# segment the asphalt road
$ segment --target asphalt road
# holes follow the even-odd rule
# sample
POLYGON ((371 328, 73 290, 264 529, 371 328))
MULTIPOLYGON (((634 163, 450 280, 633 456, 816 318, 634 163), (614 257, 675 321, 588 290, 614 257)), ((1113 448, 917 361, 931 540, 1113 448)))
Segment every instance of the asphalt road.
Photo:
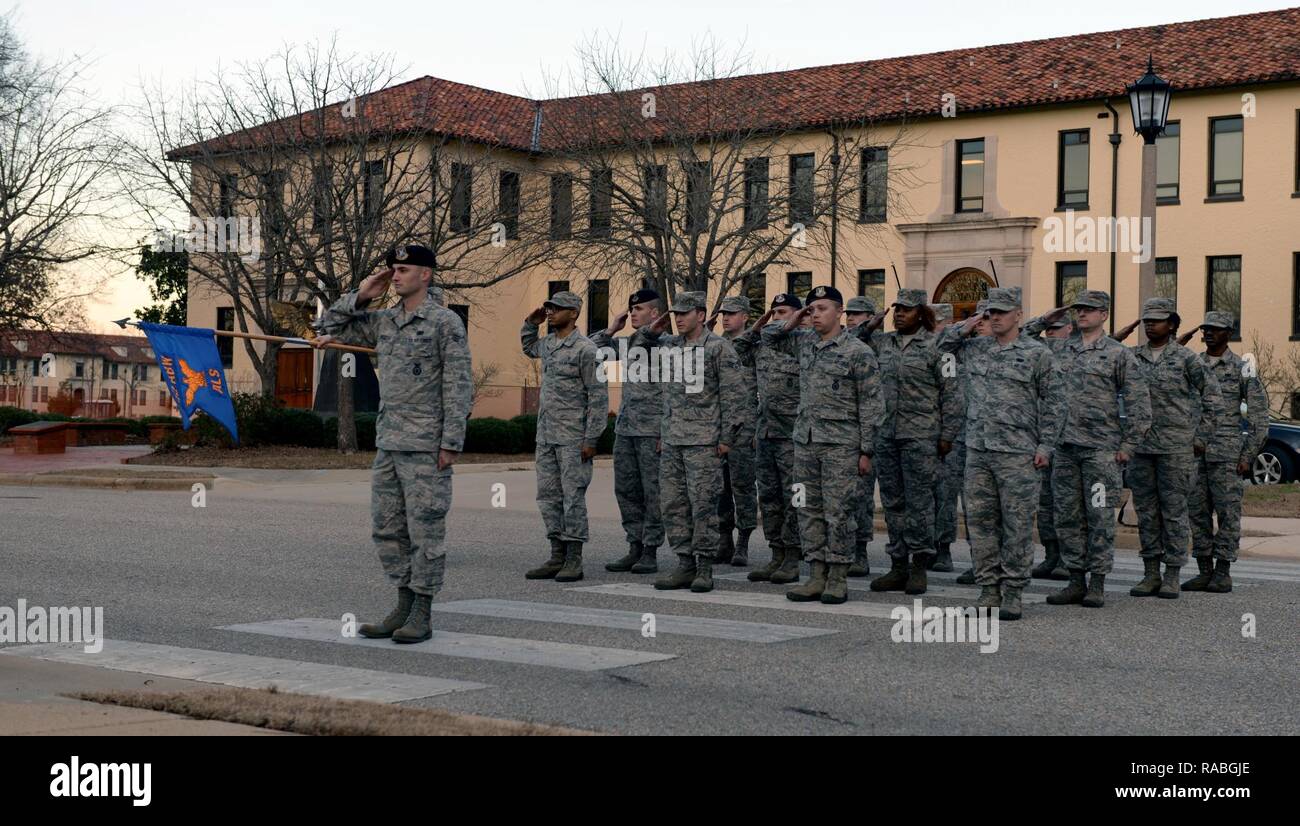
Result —
MULTIPOLYGON (((223 626, 300 618, 378 617, 387 612, 392 598, 369 543, 365 474, 344 484, 223 484, 207 493, 206 508, 191 507, 191 493, 0 487, 0 605, 103 605, 107 638, 464 681, 489 686, 407 702, 482 714, 622 733, 875 734, 1005 733, 1048 734, 1297 734, 1300 730, 1296 693, 1300 652, 1300 564, 1243 562, 1233 570, 1237 589, 1230 595, 1186 594, 1176 601, 1128 598, 1132 578, 1111 577, 1117 589, 1102 610, 1028 604, 1025 621, 1000 624, 997 651, 982 654, 977 643, 899 643, 890 638, 895 624, 881 608, 912 604, 912 597, 853 590, 848 606, 864 615, 733 604, 581 590, 585 587, 623 583, 649 584, 652 578, 606 573, 602 563, 624 552, 609 470, 598 469, 590 490, 591 530, 585 580, 572 586, 524 580, 523 572, 546 557, 546 545, 529 472, 459 475, 448 535, 447 583, 438 604, 486 599, 632 612, 654 614, 661 629, 655 637, 596 618, 594 625, 442 612, 433 615, 438 630, 520 641, 545 641, 672 656, 643 664, 590 670, 422 652, 388 645, 367 647, 227 630, 223 626), (832 632, 774 643, 725 637, 756 629, 754 623, 832 632), (667 632, 677 616, 745 622, 699 636, 667 632), (504 483, 507 508, 491 507, 492 484, 504 483), (1243 615, 1254 615, 1256 636, 1243 637, 1243 615)), ((955 606, 973 600, 977 589, 957 589, 950 574, 933 576, 926 606, 955 606)), ((780 593, 783 589, 727 579, 718 582, 719 600, 780 593)), ((886 567, 880 536, 871 547, 873 574, 886 567)), ((1137 557, 1119 552, 1120 570, 1131 574, 1137 557)), ((768 558, 760 532, 753 543, 758 561, 768 558)), ((1037 583, 1029 593, 1045 594, 1050 586, 1037 583)))

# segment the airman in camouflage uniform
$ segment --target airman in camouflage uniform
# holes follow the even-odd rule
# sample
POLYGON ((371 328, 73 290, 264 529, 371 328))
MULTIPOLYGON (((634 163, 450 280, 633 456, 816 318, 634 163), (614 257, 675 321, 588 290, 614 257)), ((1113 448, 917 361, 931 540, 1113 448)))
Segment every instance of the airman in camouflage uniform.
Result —
MULTIPOLYGON (((854 578, 870 576, 868 549, 874 538, 874 524, 876 477, 876 469, 873 462, 870 470, 858 477, 859 487, 856 512, 857 531, 854 560, 848 571, 848 576, 854 578)), ((852 330, 863 324, 867 323, 879 312, 869 296, 856 296, 849 299, 845 307, 847 328, 852 330)))
POLYGON ((347 293, 324 314, 321 336, 312 343, 319 347, 332 340, 376 348, 381 399, 376 427, 376 456, 372 470, 372 537, 388 582, 398 588, 398 605, 381 623, 365 623, 358 629, 362 636, 409 644, 430 638, 431 601, 443 584, 445 565, 445 520, 452 498, 452 465, 463 446, 472 400, 471 362, 465 327, 457 314, 438 305, 427 286, 435 262, 432 252, 425 247, 414 245, 393 249, 386 259, 388 267, 363 280, 358 289, 347 293), (367 310, 368 303, 381 296, 390 283, 402 302, 392 308, 367 310))
POLYGON ((1216 379, 1202 361, 1175 340, 1178 318, 1173 299, 1158 297, 1144 301, 1141 319, 1146 326, 1147 342, 1132 349, 1151 398, 1152 425, 1130 461, 1128 479, 1138 517, 1144 579, 1129 592, 1136 597, 1178 598, 1180 591, 1179 570, 1187 559, 1190 536, 1188 505, 1196 456, 1203 455, 1213 433, 1222 401, 1216 379), (1159 565, 1165 564, 1163 581, 1159 565))
MULTIPOLYGON (((761 328, 757 324, 732 340, 738 354, 743 358, 749 353, 755 362, 759 387, 757 466, 758 492, 764 535, 772 551, 769 564, 748 573, 749 581, 787 584, 799 580, 801 554, 798 533, 797 510, 793 505, 792 486, 795 480, 796 454, 792 436, 800 397, 800 370, 798 358, 782 349, 763 346, 761 328)), ((782 293, 773 298, 768 316, 775 320, 767 326, 775 329, 781 326, 803 306, 801 300, 793 294, 782 293)))
MULTIPOLYGON (((957 537, 957 505, 959 496, 963 491, 966 463, 965 419, 964 414, 953 443, 953 449, 941 460, 935 491, 935 554, 930 559, 929 570, 948 572, 953 570, 951 546, 957 537)), ((929 305, 935 316, 936 323, 935 332, 940 335, 953 323, 953 306, 947 303, 929 305)), ((966 396, 966 372, 959 369, 957 381, 964 400, 966 396)), ((960 350, 957 354, 959 368, 964 354, 960 350)))
POLYGON ((1215 376, 1221 392, 1222 403, 1216 414, 1214 431, 1204 453, 1197 458, 1194 481, 1189 502, 1194 555, 1199 567, 1199 574, 1182 585, 1183 591, 1231 592, 1230 565, 1237 560, 1244 478, 1249 474, 1254 460, 1267 438, 1269 419, 1267 394, 1253 364, 1244 361, 1227 346, 1236 322, 1231 314, 1219 311, 1207 312, 1201 327, 1207 351, 1198 357, 1215 376), (1244 417, 1240 409, 1243 403, 1246 407, 1244 417))
MULTIPOLYGON (((1054 519, 1054 505, 1051 481, 1051 466, 1041 469, 1041 480, 1037 524, 1039 538, 1044 547, 1045 555, 1044 561, 1031 570, 1031 578, 1057 580, 1067 580, 1069 576, 1061 557, 1054 519)), ((1073 325, 1068 317, 1048 314, 1052 318, 1038 317, 1025 324, 1022 332, 1025 336, 1039 342, 1055 353, 1073 333, 1073 325)), ((1068 312, 1068 308, 1061 308, 1061 313, 1068 312)))
POLYGON ((660 500, 668 540, 679 561, 676 571, 655 581, 655 588, 662 590, 689 588, 696 593, 713 589, 712 564, 718 548, 718 498, 722 475, 722 457, 736 444, 745 419, 742 409, 745 403, 744 372, 732 343, 708 331, 704 324, 706 298, 704 292, 679 292, 671 307, 680 335, 661 335, 669 316, 639 329, 633 337, 634 345, 659 347, 662 366, 665 349, 680 355, 681 377, 664 383, 661 433, 660 500))
MULTIPOLYGON (((737 347, 737 353, 743 367, 746 391, 745 424, 723 462, 723 488, 719 499, 720 539, 718 561, 744 567, 748 563, 748 545, 750 537, 757 524, 756 477, 756 443, 755 434, 758 405, 756 363, 752 352, 743 352, 737 347), (737 532, 733 543, 733 529, 737 532)), ((723 337, 735 345, 737 337, 744 332, 750 310, 749 298, 742 296, 730 296, 723 299, 719 308, 724 324, 723 337)))
MULTIPOLYGON (((663 406, 661 385, 650 369, 650 352, 643 348, 628 349, 624 366, 620 406, 616 422, 613 454, 616 498, 629 548, 628 555, 605 565, 606 570, 640 574, 657 572, 657 548, 665 541, 659 498, 659 463, 658 444, 663 406)), ((656 319, 662 310, 660 294, 651 289, 642 289, 630 295, 628 311, 616 317, 608 329, 595 332, 590 338, 605 357, 606 365, 622 356, 613 335, 630 319, 634 331, 656 319)))
POLYGON ((843 604, 847 599, 847 571, 854 558, 856 539, 856 497, 860 492, 860 477, 869 471, 875 447, 876 428, 883 414, 875 354, 852 332, 843 329, 839 321, 843 306, 841 294, 834 287, 818 286, 808 294, 805 308, 779 329, 765 328, 764 345, 799 357, 801 392, 793 439, 798 446, 797 482, 804 485, 805 502, 798 510, 803 551, 812 566, 809 581, 786 592, 789 600, 843 604), (799 327, 803 317, 812 317, 812 330, 799 327))
POLYGON ((867 324, 854 331, 871 345, 879 362, 881 391, 884 402, 884 420, 877 432, 875 463, 889 536, 890 572, 872 581, 871 588, 876 591, 902 590, 913 595, 926 591, 926 566, 934 550, 934 492, 940 460, 950 451, 961 423, 963 406, 955 357, 939 352, 936 334, 924 323, 929 314, 924 289, 900 289, 894 303, 895 331, 887 334, 866 330, 867 324))
POLYGON ((1104 581, 1113 564, 1115 521, 1122 486, 1121 465, 1129 460, 1151 426, 1150 398, 1142 373, 1131 351, 1104 333, 1103 326, 1109 315, 1110 297, 1104 291, 1083 290, 1073 304, 1080 336, 1068 339, 1054 354, 1053 366, 1062 404, 1052 460, 1056 530, 1070 578, 1067 587, 1048 596, 1049 604, 1082 604, 1087 607, 1101 607, 1104 603, 1104 581), (1121 395, 1127 416, 1121 418, 1121 395))
MULTIPOLYGON (((1018 288, 994 288, 989 291, 987 313, 992 335, 978 338, 959 337, 967 398, 967 469, 964 492, 977 583, 982 587, 977 607, 998 609, 1001 620, 1017 620, 1022 616, 1021 593, 1029 581, 1033 556, 1032 533, 1041 469, 1049 465, 1057 408, 1051 353, 1047 348, 1020 334, 1021 302, 1018 288)), ((960 331, 973 332, 978 320, 969 318, 960 331)))
POLYGON ((537 501, 551 546, 551 557, 542 565, 525 573, 526 579, 555 579, 558 583, 582 580, 582 547, 589 534, 585 495, 592 476, 592 460, 607 423, 608 392, 598 347, 576 330, 575 323, 582 305, 581 298, 571 291, 558 292, 525 319, 520 332, 523 355, 541 360, 542 373, 536 428, 537 501), (539 338, 539 325, 544 319, 550 322, 550 333, 539 338))

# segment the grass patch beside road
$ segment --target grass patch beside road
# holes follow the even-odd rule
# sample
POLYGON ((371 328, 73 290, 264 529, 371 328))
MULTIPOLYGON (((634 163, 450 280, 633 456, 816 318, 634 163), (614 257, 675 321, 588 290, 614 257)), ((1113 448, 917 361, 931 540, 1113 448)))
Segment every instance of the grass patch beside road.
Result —
POLYGON ((1247 485, 1243 509, 1244 516, 1262 517, 1300 518, 1300 484, 1293 483, 1277 485, 1247 485))
MULTIPOLYGON (((371 467, 375 455, 373 451, 362 451, 352 454, 343 454, 334 449, 287 446, 244 448, 195 447, 177 452, 155 453, 129 459, 129 464, 186 467, 222 467, 264 469, 354 469, 371 467)), ((533 462, 535 457, 533 453, 510 454, 463 453, 456 464, 533 462)))
POLYGON ((173 693, 132 691, 90 692, 70 695, 85 701, 171 713, 202 720, 215 720, 311 736, 533 736, 584 735, 592 733, 573 729, 460 714, 443 710, 405 707, 364 701, 336 699, 266 690, 232 688, 173 693))

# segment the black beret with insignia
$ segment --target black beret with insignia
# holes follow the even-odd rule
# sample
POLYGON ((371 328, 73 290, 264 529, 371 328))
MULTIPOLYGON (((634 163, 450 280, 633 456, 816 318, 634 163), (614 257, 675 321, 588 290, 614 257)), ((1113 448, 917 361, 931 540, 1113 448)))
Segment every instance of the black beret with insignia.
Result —
POLYGON ((843 297, 839 290, 834 287, 826 286, 818 286, 809 292, 805 300, 809 303, 816 300, 823 299, 828 299, 843 304, 843 297))
POLYGON ((645 288, 632 293, 629 299, 628 305, 629 309, 638 304, 653 301, 658 301, 662 298, 657 291, 649 288, 645 288))
POLYGON ((385 259, 386 266, 392 267, 397 264, 435 268, 435 258, 433 253, 429 248, 418 244, 397 247, 389 251, 385 259))
POLYGON ((772 309, 783 306, 797 309, 801 309, 803 305, 800 299, 795 295, 791 293, 782 293, 775 296, 771 304, 772 309))

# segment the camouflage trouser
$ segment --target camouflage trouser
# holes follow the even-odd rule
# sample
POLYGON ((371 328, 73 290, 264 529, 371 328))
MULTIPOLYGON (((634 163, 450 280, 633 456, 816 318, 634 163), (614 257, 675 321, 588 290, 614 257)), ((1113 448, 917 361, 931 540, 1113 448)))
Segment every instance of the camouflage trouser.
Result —
POLYGON ((586 491, 592 477, 593 462, 581 460, 581 443, 559 445, 537 443, 536 448, 536 500, 546 528, 548 538, 565 541, 586 542, 588 535, 586 491))
POLYGON ((1235 462, 1209 462, 1200 457, 1195 463, 1192 489, 1188 500, 1193 541, 1193 553, 1197 558, 1212 557, 1229 562, 1236 562, 1240 536, 1242 503, 1245 485, 1243 478, 1238 474, 1235 462), (1217 517, 1217 532, 1214 526, 1217 517))
POLYGON ((1113 450, 1095 449, 1067 444, 1056 449, 1052 462, 1052 479, 1055 525, 1063 561, 1068 570, 1107 574, 1112 571, 1116 519, 1122 488, 1121 473, 1113 450))
POLYGON ((870 472, 858 478, 855 515, 857 523, 856 538, 857 543, 863 545, 870 543, 874 538, 874 516, 875 508, 876 466, 873 458, 872 468, 870 472))
POLYGON ((723 461, 723 486, 719 498, 718 511, 720 519, 720 531, 728 532, 735 528, 752 531, 757 524, 755 430, 751 426, 742 429, 737 440, 738 444, 732 446, 723 461))
POLYGON ((805 502, 798 510, 803 557, 808 560, 848 564, 853 562, 857 534, 856 509, 860 480, 857 471, 860 453, 856 445, 813 443, 797 446, 797 469, 795 481, 804 485, 805 502))
POLYGON ((889 538, 886 550, 892 558, 918 554, 934 553, 934 491, 939 464, 935 441, 883 439, 876 444, 874 461, 889 538))
POLYGON ((956 441, 948 455, 941 460, 935 487, 935 544, 952 544, 957 539, 957 505, 959 493, 964 496, 964 479, 967 463, 967 449, 964 441, 956 441))
POLYGON ((757 457, 757 471, 759 498, 764 535, 769 545, 774 548, 799 548, 797 510, 792 505, 792 485, 794 480, 796 447, 790 439, 765 439, 758 440, 757 457))
POLYGON ((1033 556, 1032 531, 1041 478, 1032 454, 1017 454, 970 450, 966 458, 966 475, 963 495, 967 510, 976 581, 981 587, 1002 584, 1023 589, 1029 582, 1033 556))
POLYGON ((445 517, 450 507, 452 491, 452 469, 437 470, 437 452, 409 452, 378 449, 372 468, 372 537, 388 582, 395 586, 405 586, 422 595, 436 595, 442 586, 445 561, 445 517))
POLYGON ((616 435, 613 450, 615 485, 614 491, 622 519, 622 525, 629 543, 640 542, 647 548, 656 548, 663 544, 664 534, 659 498, 659 458, 656 448, 658 438, 654 436, 634 436, 616 435))
POLYGON ((1137 515, 1142 557, 1163 557, 1166 565, 1179 567, 1187 563, 1190 541, 1190 529, 1188 513, 1188 499, 1192 484, 1194 456, 1190 451, 1185 454, 1135 454, 1129 463, 1127 477, 1137 515))
POLYGON ((1050 465, 1040 471, 1040 489, 1037 516, 1037 525, 1039 538, 1045 548, 1050 549, 1058 545, 1057 534, 1055 524, 1052 479, 1052 469, 1050 465))
POLYGON ((715 445, 698 445, 678 446, 663 444, 660 456, 660 500, 663 520, 671 550, 680 556, 707 555, 711 557, 717 553, 719 538, 717 499, 722 477, 722 464, 715 445))

